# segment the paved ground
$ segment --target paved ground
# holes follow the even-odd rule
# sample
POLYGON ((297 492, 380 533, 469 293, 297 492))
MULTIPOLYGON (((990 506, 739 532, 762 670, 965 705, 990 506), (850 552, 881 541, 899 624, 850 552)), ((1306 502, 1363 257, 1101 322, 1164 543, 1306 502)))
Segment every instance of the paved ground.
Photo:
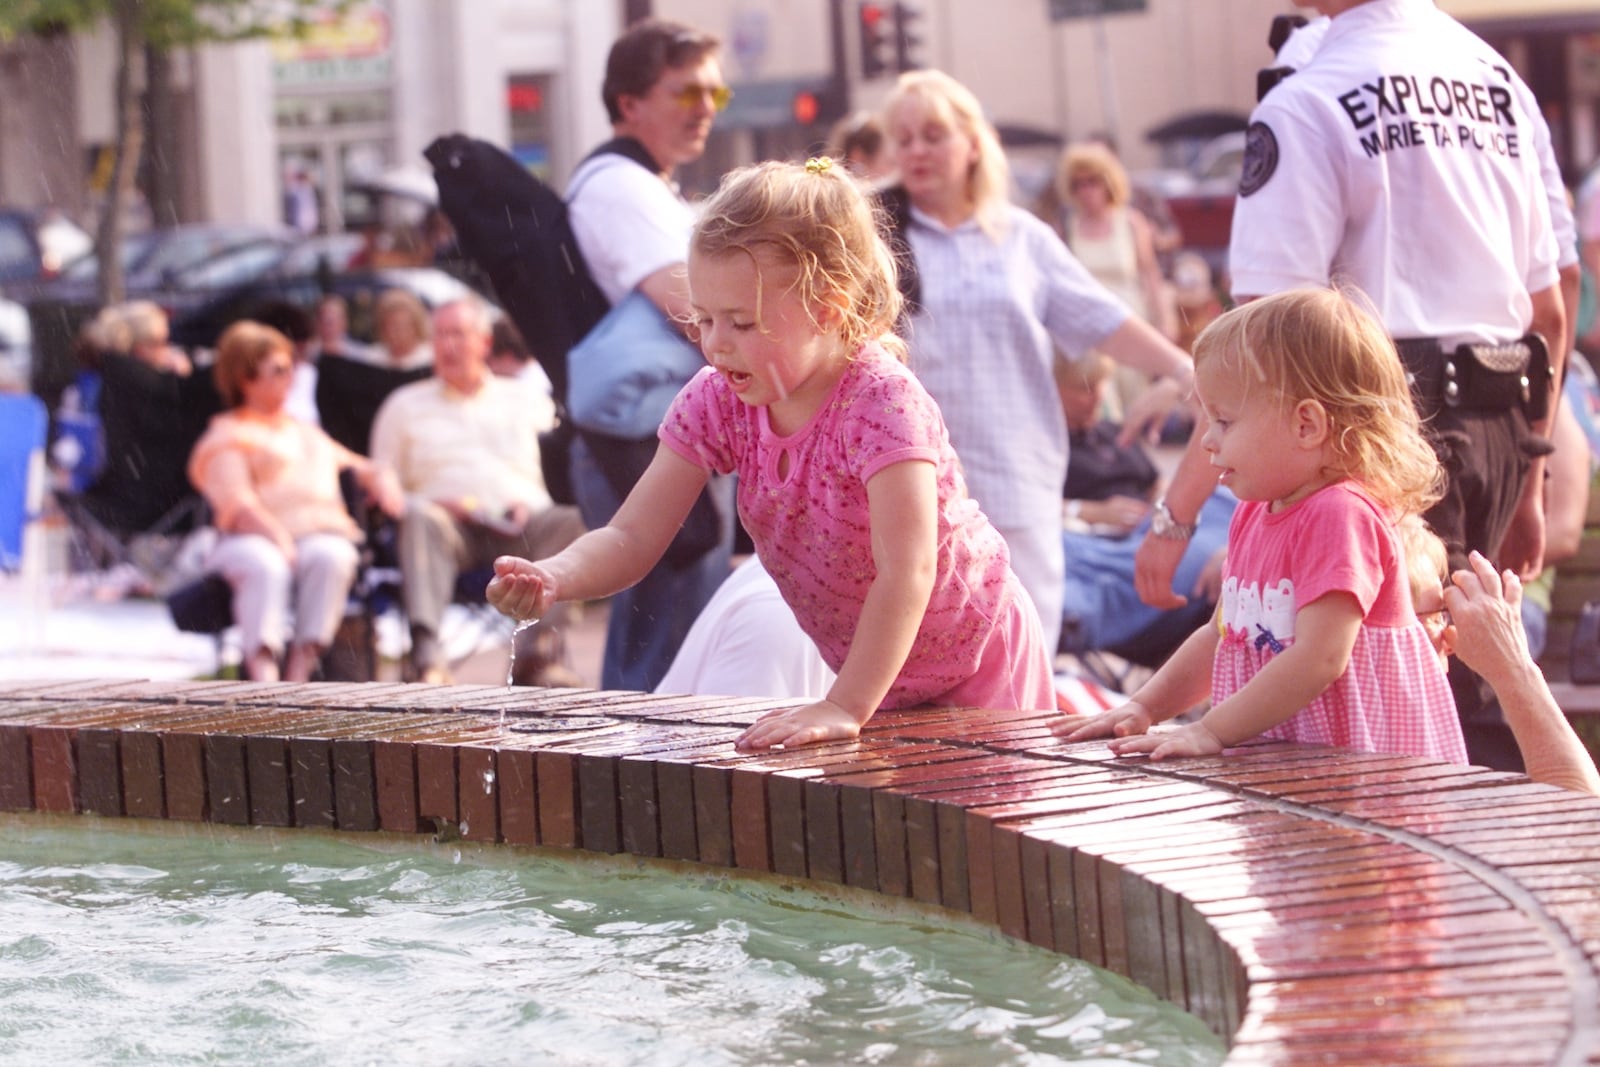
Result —
MULTIPOLYGON (((219 667, 219 649, 211 637, 179 632, 162 600, 137 596, 113 597, 115 582, 97 583, 82 575, 47 574, 31 576, 0 574, 0 681, 27 678, 80 678, 182 680, 212 675, 219 667)), ((454 608, 444 627, 457 682, 488 683, 505 680, 509 647, 509 623, 454 608)), ((591 685, 597 685, 607 606, 586 605, 581 618, 572 628, 568 643, 573 668, 591 685)), ((397 617, 379 619, 380 676, 396 677, 403 641, 397 617)), ((220 661, 228 666, 238 662, 237 640, 224 640, 220 661)))

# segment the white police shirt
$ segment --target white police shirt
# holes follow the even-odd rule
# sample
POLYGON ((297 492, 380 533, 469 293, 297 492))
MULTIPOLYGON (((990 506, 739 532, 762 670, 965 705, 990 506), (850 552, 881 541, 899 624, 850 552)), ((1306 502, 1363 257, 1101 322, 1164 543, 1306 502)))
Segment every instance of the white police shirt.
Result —
POLYGON ((1298 70, 1308 66, 1322 42, 1331 24, 1329 16, 1318 16, 1292 31, 1276 54, 1276 65, 1298 70))
MULTIPOLYGON (((1559 250, 1558 266, 1565 269, 1579 262, 1578 236, 1574 210, 1568 203, 1567 190, 1554 149, 1552 135, 1531 89, 1515 71, 1507 67, 1513 91, 1520 106, 1530 117, 1541 174, 1559 250)), ((1298 71, 1310 64, 1333 21, 1327 16, 1319 16, 1293 31, 1276 54, 1275 65, 1298 71)), ((1583 202, 1580 191, 1579 204, 1583 202)))
POLYGON ((1558 252, 1534 141, 1534 123, 1518 102, 1509 67, 1498 54, 1427 0, 1369 0, 1334 18, 1310 64, 1273 89, 1253 112, 1230 245, 1230 271, 1236 296, 1261 296, 1304 285, 1353 284, 1366 293, 1392 337, 1438 337, 1446 342, 1511 340, 1527 332, 1532 312, 1530 295, 1556 284, 1558 252))

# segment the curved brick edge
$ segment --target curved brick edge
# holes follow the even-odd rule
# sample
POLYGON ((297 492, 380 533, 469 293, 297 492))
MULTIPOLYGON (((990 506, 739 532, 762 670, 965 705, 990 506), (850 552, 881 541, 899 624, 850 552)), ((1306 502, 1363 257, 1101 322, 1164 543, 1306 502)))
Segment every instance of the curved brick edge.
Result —
POLYGON ((742 725, 777 702, 478 687, 37 682, 0 694, 0 808, 279 826, 418 832, 448 828, 468 839, 618 852, 810 878, 967 912, 1007 934, 1116 970, 1197 1015, 1232 1044, 1228 1064, 1600 1064, 1600 801, 1487 771, 1405 758, 1279 745, 1250 746, 1222 758, 1155 765, 1114 761, 1102 744, 1059 745, 1041 715, 934 711, 878 715, 860 741, 757 756, 737 756, 728 743, 742 725))

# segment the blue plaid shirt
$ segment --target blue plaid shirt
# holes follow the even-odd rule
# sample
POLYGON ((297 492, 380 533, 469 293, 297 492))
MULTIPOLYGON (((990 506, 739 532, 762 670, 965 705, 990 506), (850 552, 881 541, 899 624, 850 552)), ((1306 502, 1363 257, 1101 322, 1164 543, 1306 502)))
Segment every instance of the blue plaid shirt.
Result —
POLYGON ((1087 272, 1052 229, 1023 209, 1009 205, 1000 237, 993 237, 972 220, 951 228, 914 209, 908 236, 920 276, 922 307, 909 326, 910 366, 940 406, 972 496, 999 527, 1029 525, 1045 513, 1058 522, 1068 454, 1068 434, 1053 375, 1056 346, 1075 359, 1117 331, 1131 311, 1087 272))

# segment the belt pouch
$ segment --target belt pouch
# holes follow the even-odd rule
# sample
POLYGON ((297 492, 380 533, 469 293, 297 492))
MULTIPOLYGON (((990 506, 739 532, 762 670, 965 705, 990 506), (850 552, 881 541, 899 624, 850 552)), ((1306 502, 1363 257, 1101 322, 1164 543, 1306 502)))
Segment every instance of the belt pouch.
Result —
POLYGON ((1522 340, 1504 345, 1462 344, 1446 361, 1445 404, 1469 410, 1523 410, 1529 420, 1536 422, 1548 413, 1549 389, 1549 367, 1547 351, 1541 336, 1530 334, 1522 340))

